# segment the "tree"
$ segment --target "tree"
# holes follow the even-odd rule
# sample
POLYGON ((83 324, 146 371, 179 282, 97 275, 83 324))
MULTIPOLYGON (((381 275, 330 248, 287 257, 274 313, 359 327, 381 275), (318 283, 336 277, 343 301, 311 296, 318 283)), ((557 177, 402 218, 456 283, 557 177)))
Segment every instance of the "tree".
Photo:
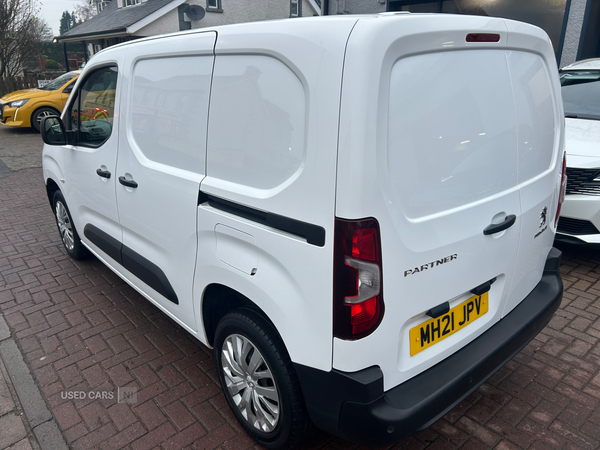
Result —
POLYGON ((81 0, 79 5, 77 5, 75 9, 75 13, 77 14, 78 24, 86 21, 94 17, 97 13, 97 8, 95 0, 81 0))
POLYGON ((76 17, 75 12, 69 13, 68 11, 64 11, 61 17, 60 22, 59 34, 61 35, 67 32, 75 26, 77 25, 77 21, 76 17))
POLYGON ((0 0, 0 77, 9 77, 17 75, 22 71, 26 62, 39 54, 41 40, 52 36, 46 22, 37 18, 39 7, 37 0, 0 0))
MULTIPOLYGON (((44 56, 48 59, 52 59, 62 64, 64 60, 64 50, 63 43, 43 42, 40 54, 44 56)), ((66 46, 69 57, 77 58, 79 60, 84 60, 84 54, 81 43, 67 43, 66 46)))
POLYGON ((38 37, 38 44, 41 44, 41 42, 51 42, 54 38, 52 30, 49 26, 45 20, 41 20, 36 18, 35 20, 34 29, 35 33, 38 37))

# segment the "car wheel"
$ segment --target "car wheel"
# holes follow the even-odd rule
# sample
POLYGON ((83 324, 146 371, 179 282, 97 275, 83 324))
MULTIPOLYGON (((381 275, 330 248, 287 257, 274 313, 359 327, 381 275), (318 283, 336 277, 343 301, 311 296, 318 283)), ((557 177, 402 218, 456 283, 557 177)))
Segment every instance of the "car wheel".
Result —
POLYGON ((43 107, 35 111, 31 119, 31 124, 34 129, 38 132, 40 132, 41 122, 44 117, 57 115, 58 117, 60 114, 58 111, 52 108, 47 107, 43 107))
POLYGON ((311 427, 298 380, 290 358, 280 337, 270 324, 257 313, 249 309, 238 309, 225 316, 218 324, 215 336, 215 351, 217 371, 222 388, 228 403, 234 414, 246 432, 260 444, 268 449, 289 448, 302 439, 311 427))
POLYGON ((88 255, 88 251, 82 244, 74 225, 63 195, 58 189, 53 196, 53 210, 62 241, 67 252, 71 257, 78 260, 83 259, 88 255))

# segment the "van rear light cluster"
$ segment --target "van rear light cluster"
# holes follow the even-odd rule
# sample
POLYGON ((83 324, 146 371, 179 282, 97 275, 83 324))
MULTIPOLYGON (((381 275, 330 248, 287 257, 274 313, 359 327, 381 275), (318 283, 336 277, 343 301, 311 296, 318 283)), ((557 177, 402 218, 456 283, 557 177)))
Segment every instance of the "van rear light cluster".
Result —
POLYGON ((380 235, 378 222, 373 218, 353 221, 336 218, 335 228, 334 261, 334 336, 344 339, 351 340, 359 339, 368 335, 376 329, 383 317, 384 307, 382 295, 382 266, 380 235))
POLYGON ((558 222, 561 210, 562 204, 565 198, 567 182, 566 167, 566 153, 565 151, 563 158, 562 171, 560 181, 560 189, 557 208, 556 212, 555 220, 554 225, 556 229, 558 222))

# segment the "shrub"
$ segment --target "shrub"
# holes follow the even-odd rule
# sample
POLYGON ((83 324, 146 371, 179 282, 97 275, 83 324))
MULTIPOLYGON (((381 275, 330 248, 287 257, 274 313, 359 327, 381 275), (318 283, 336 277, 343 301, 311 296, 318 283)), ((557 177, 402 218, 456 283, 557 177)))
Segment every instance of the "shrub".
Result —
POLYGON ((52 59, 48 59, 45 64, 45 68, 48 69, 59 69, 59 65, 56 61, 52 59))

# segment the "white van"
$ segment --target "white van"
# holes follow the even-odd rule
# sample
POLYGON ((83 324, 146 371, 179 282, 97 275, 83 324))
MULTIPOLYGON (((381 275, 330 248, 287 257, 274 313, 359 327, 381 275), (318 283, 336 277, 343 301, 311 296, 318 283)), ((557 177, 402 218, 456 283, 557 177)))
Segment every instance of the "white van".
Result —
POLYGON ((403 13, 285 20, 202 29, 114 46, 97 54, 85 68, 61 117, 44 120, 43 172, 49 196, 67 252, 75 258, 92 253, 202 343, 215 348, 216 365, 226 399, 245 430, 266 448, 284 448, 298 441, 312 423, 348 440, 367 445, 389 443, 436 420, 507 362, 546 325, 561 300, 560 253, 552 248, 564 181, 563 112, 555 58, 547 34, 533 26, 499 18, 403 13))

